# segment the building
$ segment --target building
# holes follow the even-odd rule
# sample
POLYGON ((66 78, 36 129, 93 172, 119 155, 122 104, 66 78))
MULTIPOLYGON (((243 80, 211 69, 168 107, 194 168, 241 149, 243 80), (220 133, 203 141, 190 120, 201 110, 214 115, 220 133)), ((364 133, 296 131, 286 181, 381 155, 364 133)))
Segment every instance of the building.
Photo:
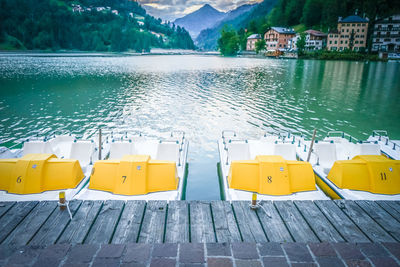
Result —
MULTIPOLYGON (((305 34, 306 42, 305 46, 305 50, 310 51, 317 50, 321 50, 325 48, 326 46, 327 34, 319 31, 310 29, 304 32, 305 34)), ((288 50, 297 50, 297 42, 300 38, 300 34, 297 34, 296 36, 289 40, 288 45, 288 50)))
POLYGON ((255 43, 263 38, 261 36, 260 34, 254 34, 250 35, 247 39, 247 43, 246 48, 247 51, 255 51, 255 43))
POLYGON ((264 38, 266 42, 266 47, 267 51, 273 51, 278 50, 282 51, 288 49, 289 40, 293 38, 296 34, 294 30, 289 28, 277 27, 272 27, 270 30, 265 33, 264 38))
POLYGON ((372 51, 378 52, 400 52, 400 14, 398 15, 394 15, 377 21, 375 25, 372 39, 372 51))
POLYGON ((338 28, 329 32, 327 42, 327 49, 333 51, 341 51, 348 50, 359 51, 365 49, 367 44, 368 19, 360 17, 356 15, 346 17, 343 21, 340 16, 338 20, 338 28))

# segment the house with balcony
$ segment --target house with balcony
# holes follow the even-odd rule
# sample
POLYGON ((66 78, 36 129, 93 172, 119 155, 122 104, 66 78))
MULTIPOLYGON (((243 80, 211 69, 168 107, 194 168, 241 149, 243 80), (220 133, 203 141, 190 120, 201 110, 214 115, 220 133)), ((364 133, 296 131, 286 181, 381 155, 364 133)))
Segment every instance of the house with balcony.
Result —
POLYGON ((254 34, 250 35, 247 39, 247 43, 246 48, 247 51, 255 51, 255 43, 263 38, 261 36, 260 34, 254 34))
POLYGON ((372 39, 372 46, 371 50, 375 52, 383 52, 396 53, 400 52, 400 14, 394 15, 379 20, 375 23, 372 39))
POLYGON ((368 25, 369 21, 368 18, 363 18, 356 15, 345 17, 347 18, 343 19, 339 16, 337 29, 334 29, 329 32, 327 40, 327 50, 334 51, 341 51, 348 50, 357 51, 361 51, 365 49, 367 45, 367 39, 368 25))
MULTIPOLYGON (((308 51, 321 50, 325 48, 326 46, 327 34, 319 31, 310 29, 304 32, 306 40, 305 46, 305 50, 308 51)), ((289 40, 288 46, 289 50, 297 50, 297 42, 300 38, 300 34, 297 34, 296 36, 289 40)))
POLYGON ((294 36, 295 38, 296 33, 294 29, 281 27, 271 27, 271 29, 264 34, 264 38, 266 42, 266 47, 267 51, 274 51, 278 50, 280 51, 284 51, 289 49, 289 40, 291 40, 294 36))

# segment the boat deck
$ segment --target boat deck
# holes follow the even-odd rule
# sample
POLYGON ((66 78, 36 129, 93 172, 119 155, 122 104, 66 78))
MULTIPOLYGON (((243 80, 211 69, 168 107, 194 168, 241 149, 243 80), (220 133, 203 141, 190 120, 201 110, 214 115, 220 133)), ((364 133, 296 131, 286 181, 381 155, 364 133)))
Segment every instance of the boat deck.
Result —
POLYGON ((260 204, 265 208, 254 211, 250 209, 248 201, 229 202, 225 201, 175 201, 167 203, 166 201, 83 201, 75 200, 70 202, 70 207, 74 220, 70 220, 67 210, 60 210, 56 201, 30 202, 0 202, 0 244, 17 247, 27 245, 47 245, 59 243, 70 244, 101 244, 110 243, 114 244, 133 243, 190 243, 254 242, 258 243, 271 242, 400 242, 400 201, 331 201, 264 201, 260 204))

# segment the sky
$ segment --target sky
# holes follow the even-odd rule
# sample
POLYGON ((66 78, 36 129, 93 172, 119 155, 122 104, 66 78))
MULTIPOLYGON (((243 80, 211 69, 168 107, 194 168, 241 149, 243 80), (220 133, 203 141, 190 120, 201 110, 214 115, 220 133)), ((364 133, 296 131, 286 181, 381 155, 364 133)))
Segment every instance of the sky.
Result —
POLYGON ((251 4, 263 1, 261 0, 219 0, 215 1, 199 0, 137 0, 146 10, 148 14, 158 18, 162 18, 164 20, 174 21, 176 19, 184 16, 200 8, 205 4, 209 4, 215 8, 221 11, 225 12, 236 8, 244 4, 251 4))

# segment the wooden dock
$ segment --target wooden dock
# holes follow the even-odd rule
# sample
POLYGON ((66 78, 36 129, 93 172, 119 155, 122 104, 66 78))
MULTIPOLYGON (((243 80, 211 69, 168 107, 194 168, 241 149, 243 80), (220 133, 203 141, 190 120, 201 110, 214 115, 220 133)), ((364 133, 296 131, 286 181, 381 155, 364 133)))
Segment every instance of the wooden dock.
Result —
POLYGON ((224 201, 175 201, 167 203, 166 201, 83 201, 75 200, 70 202, 70 207, 74 220, 70 220, 67 210, 61 210, 55 201, 33 202, 0 202, 0 244, 15 246, 32 245, 47 245, 59 243, 115 244, 130 243, 170 243, 261 242, 400 242, 400 201, 378 201, 264 201, 260 204, 265 208, 255 211, 251 210, 247 201, 228 202, 224 201))

